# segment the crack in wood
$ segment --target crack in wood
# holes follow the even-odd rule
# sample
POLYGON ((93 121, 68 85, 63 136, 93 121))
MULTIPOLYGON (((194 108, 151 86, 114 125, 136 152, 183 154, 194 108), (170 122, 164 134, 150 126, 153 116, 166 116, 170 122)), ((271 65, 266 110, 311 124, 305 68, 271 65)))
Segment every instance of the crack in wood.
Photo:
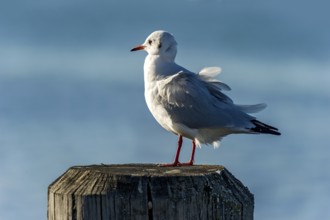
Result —
POLYGON ((153 211, 152 196, 150 184, 150 177, 149 180, 147 183, 147 197, 148 213, 148 220, 153 220, 153 211))

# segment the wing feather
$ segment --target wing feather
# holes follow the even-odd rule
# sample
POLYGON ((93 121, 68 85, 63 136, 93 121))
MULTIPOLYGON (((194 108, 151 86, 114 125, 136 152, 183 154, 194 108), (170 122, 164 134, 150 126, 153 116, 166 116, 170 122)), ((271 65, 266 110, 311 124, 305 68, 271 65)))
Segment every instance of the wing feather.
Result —
POLYGON ((198 75, 203 81, 208 82, 214 85, 219 89, 221 90, 225 90, 228 91, 232 89, 226 84, 214 78, 216 76, 221 73, 221 68, 219 67, 205 67, 207 68, 203 68, 198 74, 198 75))
POLYGON ((203 78, 198 74, 182 72, 182 71, 178 73, 170 76, 158 81, 157 85, 162 104, 168 112, 173 122, 183 124, 191 128, 218 127, 235 127, 237 122, 244 121, 253 117, 242 112, 233 102, 229 97, 222 93, 218 85, 218 81, 211 81, 211 78, 203 78))

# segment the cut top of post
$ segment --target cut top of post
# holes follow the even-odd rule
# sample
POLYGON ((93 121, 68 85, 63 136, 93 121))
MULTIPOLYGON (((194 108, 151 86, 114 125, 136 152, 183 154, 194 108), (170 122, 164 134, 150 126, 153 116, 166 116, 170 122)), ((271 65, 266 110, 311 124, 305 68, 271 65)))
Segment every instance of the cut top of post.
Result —
POLYGON ((78 166, 74 166, 69 169, 75 169, 77 170, 82 169, 86 171, 89 170, 96 172, 105 173, 113 175, 119 175, 124 176, 122 175, 135 176, 191 176, 205 174, 216 173, 220 174, 225 168, 219 165, 200 165, 188 166, 168 167, 164 167, 154 164, 114 164, 110 165, 100 165, 78 166))

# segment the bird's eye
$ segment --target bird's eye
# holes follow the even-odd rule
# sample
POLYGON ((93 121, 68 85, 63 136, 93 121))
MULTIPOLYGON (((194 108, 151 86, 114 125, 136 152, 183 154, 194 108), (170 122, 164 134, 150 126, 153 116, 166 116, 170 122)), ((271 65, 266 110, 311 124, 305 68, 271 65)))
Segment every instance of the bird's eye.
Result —
POLYGON ((158 48, 161 48, 162 44, 160 42, 158 45, 158 48))
POLYGON ((152 44, 152 40, 149 40, 148 43, 150 46, 152 44))

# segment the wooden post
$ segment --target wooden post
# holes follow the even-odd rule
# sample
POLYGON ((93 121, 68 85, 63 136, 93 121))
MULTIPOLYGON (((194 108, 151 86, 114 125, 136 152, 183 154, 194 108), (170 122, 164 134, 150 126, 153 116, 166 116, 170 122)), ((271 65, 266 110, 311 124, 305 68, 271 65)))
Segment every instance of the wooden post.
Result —
POLYGON ((183 167, 161 167, 150 164, 124 164, 122 165, 97 165, 72 167, 50 185, 48 189, 48 220, 103 220, 142 219, 165 220, 175 219, 182 220, 186 219, 193 220, 202 219, 237 220, 253 220, 254 198, 247 188, 228 171, 224 167, 215 165, 198 165, 183 167))

